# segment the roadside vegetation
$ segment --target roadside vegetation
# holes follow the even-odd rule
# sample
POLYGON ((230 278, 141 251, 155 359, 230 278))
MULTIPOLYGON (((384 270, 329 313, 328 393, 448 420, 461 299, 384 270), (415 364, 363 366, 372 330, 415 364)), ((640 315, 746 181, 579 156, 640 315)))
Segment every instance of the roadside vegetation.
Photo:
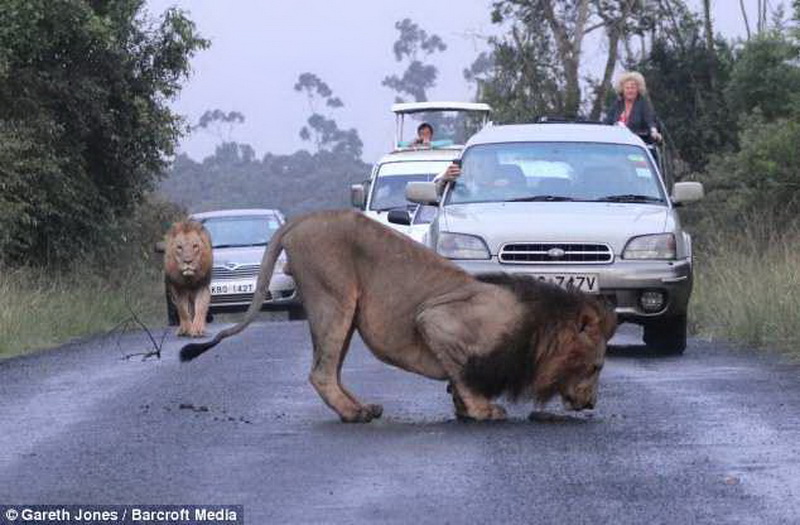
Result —
POLYGON ((747 347, 775 349, 800 357, 800 295, 800 228, 795 227, 782 231, 777 231, 757 219, 753 225, 735 233, 726 230, 710 236, 697 248, 695 286, 690 315, 695 333, 703 337, 733 341, 747 347))
POLYGON ((185 215, 184 211, 172 204, 161 200, 148 199, 136 208, 134 214, 115 229, 116 242, 109 241, 102 251, 88 253, 63 266, 57 264, 16 266, 0 264, 0 324, 0 358, 58 345, 77 337, 121 329, 135 326, 134 317, 152 329, 164 327, 166 317, 162 256, 154 252, 155 241, 160 240, 169 224, 185 215))
POLYGON ((159 267, 113 269, 108 275, 78 266, 70 271, 59 272, 44 268, 21 268, 0 273, 0 302, 7 306, 0 310, 0 358, 58 345, 77 337, 122 328, 122 323, 131 319, 134 312, 148 327, 163 326, 165 318, 163 278, 159 267))

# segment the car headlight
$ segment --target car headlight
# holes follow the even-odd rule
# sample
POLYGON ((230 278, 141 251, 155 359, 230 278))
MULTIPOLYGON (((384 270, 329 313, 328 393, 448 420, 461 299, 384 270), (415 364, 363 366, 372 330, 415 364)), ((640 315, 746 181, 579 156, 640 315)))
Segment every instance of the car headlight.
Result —
POLYGON ((623 259, 651 259, 672 260, 676 258, 676 243, 674 234, 670 233, 654 234, 635 237, 629 240, 622 254, 623 259))
POLYGON ((445 232, 441 232, 439 236, 436 248, 437 253, 449 259, 490 259, 490 254, 487 246, 483 239, 477 236, 465 234, 445 232))

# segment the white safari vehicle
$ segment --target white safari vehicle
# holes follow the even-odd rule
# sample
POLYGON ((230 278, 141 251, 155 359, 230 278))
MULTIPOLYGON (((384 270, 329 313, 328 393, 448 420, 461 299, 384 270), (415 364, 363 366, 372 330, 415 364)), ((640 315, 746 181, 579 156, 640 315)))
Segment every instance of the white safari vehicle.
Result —
POLYGON ((695 182, 678 182, 668 189, 646 145, 625 127, 596 124, 544 123, 486 127, 467 142, 461 158, 462 175, 439 196, 434 182, 409 184, 406 195, 412 202, 440 206, 425 243, 473 274, 499 272, 526 273, 550 282, 605 296, 615 307, 621 321, 643 325, 645 344, 663 353, 682 353, 686 345, 687 309, 693 282, 692 246, 690 235, 683 230, 675 207, 703 198, 703 186, 695 182))
POLYGON ((367 216, 392 227, 420 241, 427 231, 430 222, 436 211, 436 207, 420 207, 406 200, 405 189, 408 182, 430 181, 453 160, 459 157, 464 143, 473 130, 478 130, 487 124, 491 109, 489 105, 481 103, 449 102, 416 102, 394 104, 391 110, 395 113, 396 125, 394 142, 392 152, 382 157, 373 167, 370 179, 351 187, 351 198, 353 206, 363 210, 367 216), (429 144, 415 145, 412 140, 404 140, 404 128, 407 121, 412 122, 412 133, 416 133, 417 125, 424 121, 434 126, 434 138, 429 144), (388 221, 390 213, 394 220, 388 221))

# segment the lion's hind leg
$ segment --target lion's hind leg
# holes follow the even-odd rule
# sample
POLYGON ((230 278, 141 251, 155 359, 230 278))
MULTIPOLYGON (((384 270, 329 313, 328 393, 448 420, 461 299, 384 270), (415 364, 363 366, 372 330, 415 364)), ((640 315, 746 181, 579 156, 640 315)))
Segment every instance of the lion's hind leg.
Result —
POLYGON ((368 422, 381 416, 383 408, 379 405, 362 404, 346 389, 341 384, 341 368, 347 353, 354 330, 355 300, 346 302, 332 298, 318 299, 308 313, 314 349, 314 358, 309 380, 327 405, 335 411, 344 422, 368 422))

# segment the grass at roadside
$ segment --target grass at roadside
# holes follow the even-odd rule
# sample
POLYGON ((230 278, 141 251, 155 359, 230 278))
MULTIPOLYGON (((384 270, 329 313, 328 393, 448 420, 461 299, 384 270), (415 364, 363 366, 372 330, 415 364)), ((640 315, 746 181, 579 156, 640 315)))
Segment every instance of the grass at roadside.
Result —
POLYGON ((800 358, 800 243, 800 231, 776 234, 759 228, 733 234, 718 234, 699 243, 695 248, 696 272, 690 318, 698 335, 729 340, 751 347, 779 349, 800 358))
POLYGON ((165 317, 163 278, 159 271, 142 267, 123 271, 118 270, 106 275, 97 275, 86 270, 57 275, 48 270, 36 269, 0 270, 0 344, 0 359, 61 344, 73 338, 106 331, 131 317, 131 309, 149 326, 163 326, 165 317))

